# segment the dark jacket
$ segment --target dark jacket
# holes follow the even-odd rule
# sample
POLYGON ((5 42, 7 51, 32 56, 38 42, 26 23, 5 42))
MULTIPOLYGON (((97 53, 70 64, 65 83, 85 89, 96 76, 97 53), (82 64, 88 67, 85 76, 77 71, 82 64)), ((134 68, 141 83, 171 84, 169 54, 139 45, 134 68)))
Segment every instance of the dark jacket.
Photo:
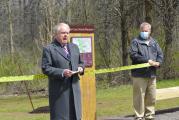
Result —
POLYGON ((49 79, 49 95, 50 115, 51 120, 69 120, 70 116, 70 104, 74 104, 76 118, 77 120, 81 119, 81 96, 80 89, 79 78, 78 74, 73 75, 71 78, 66 78, 62 76, 63 70, 66 69, 70 69, 74 71, 76 71, 78 68, 80 66, 84 68, 84 65, 80 57, 79 49, 78 48, 76 44, 70 43, 67 45, 69 49, 70 55, 71 57, 69 58, 60 44, 55 40, 51 43, 51 44, 45 47, 44 47, 43 51, 42 60, 42 69, 43 73, 47 75, 49 79))
MULTIPOLYGON (((131 46, 130 49, 130 55, 132 62, 132 64, 135 64, 148 63, 148 60, 151 59, 151 60, 159 62, 161 64, 162 64, 163 58, 163 54, 161 48, 160 48, 158 43, 151 37, 149 39, 149 44, 146 43, 146 40, 143 40, 140 36, 132 40, 131 46)), ((137 77, 147 77, 151 78, 152 77, 156 77, 156 67, 146 67, 148 68, 143 68, 135 69, 131 70, 132 74, 132 76, 137 77)))

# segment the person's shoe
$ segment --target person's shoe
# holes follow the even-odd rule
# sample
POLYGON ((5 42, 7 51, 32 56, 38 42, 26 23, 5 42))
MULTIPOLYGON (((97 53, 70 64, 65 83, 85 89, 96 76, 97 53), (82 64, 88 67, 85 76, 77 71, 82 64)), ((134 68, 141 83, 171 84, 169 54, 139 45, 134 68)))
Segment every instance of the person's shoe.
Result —
POLYGON ((136 118, 133 120, 143 120, 143 118, 139 117, 141 118, 136 118))
POLYGON ((145 118, 145 120, 154 120, 154 118, 145 118))
POLYGON ((154 120, 154 119, 153 115, 149 115, 144 117, 145 119, 146 120, 154 120))

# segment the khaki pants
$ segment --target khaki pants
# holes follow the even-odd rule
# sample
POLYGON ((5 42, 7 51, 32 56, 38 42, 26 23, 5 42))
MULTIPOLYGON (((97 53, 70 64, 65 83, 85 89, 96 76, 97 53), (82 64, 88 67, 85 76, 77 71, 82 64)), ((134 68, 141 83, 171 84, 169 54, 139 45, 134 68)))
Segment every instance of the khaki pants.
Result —
POLYGON ((156 78, 144 78, 136 77, 132 77, 133 83, 133 102, 134 110, 136 118, 153 118, 153 116, 155 113, 156 94, 156 78))

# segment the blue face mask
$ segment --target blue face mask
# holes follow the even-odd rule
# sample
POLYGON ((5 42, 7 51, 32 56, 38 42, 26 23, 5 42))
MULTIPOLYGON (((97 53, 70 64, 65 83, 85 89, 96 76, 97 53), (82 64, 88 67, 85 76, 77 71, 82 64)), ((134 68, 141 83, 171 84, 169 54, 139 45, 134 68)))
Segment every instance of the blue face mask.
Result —
POLYGON ((140 32, 140 37, 144 39, 144 40, 148 39, 149 35, 149 32, 140 32))

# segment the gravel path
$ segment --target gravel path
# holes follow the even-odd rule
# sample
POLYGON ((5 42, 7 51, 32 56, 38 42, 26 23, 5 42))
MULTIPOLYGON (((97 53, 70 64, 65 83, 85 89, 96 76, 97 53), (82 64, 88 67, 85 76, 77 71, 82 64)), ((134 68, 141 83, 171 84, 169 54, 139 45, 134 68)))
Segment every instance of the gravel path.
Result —
POLYGON ((175 112, 160 114, 156 115, 156 120, 179 120, 179 111, 175 111, 175 112))
MULTIPOLYGON (((179 120, 179 107, 176 108, 168 109, 157 111, 155 116, 155 120, 179 120)), ((97 120, 133 120, 133 117, 129 116, 131 117, 110 117, 100 118, 97 120)))

